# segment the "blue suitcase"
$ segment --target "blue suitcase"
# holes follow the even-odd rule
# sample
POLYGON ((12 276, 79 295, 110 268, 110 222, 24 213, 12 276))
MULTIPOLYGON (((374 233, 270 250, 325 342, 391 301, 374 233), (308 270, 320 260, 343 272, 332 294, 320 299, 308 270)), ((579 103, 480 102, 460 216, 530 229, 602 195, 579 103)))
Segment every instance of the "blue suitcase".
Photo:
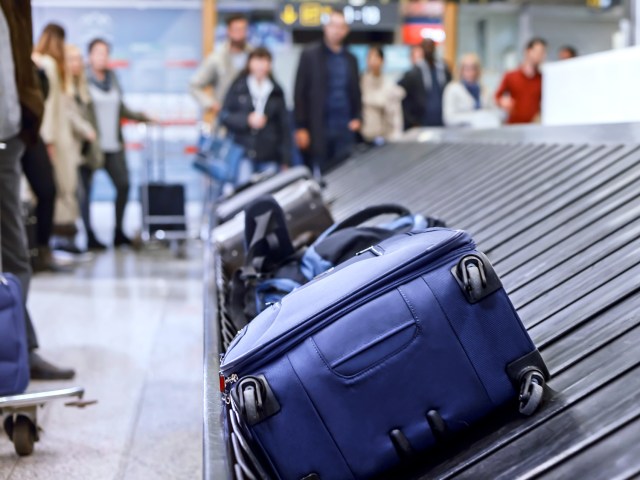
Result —
POLYGON ((10 274, 0 273, 0 396, 20 394, 25 391, 29 381, 29 370, 24 313, 24 306, 21 286, 17 278, 10 274))
POLYGON ((285 297, 282 302, 271 306, 242 330, 232 342, 221 364, 221 386, 237 420, 267 460, 273 476, 284 479, 319 478, 323 480, 367 478, 397 466, 414 452, 432 448, 440 439, 474 424, 498 408, 519 398, 520 412, 531 415, 541 402, 548 370, 521 322, 488 259, 478 250, 467 232, 444 229, 431 229, 396 236, 368 249, 285 297))

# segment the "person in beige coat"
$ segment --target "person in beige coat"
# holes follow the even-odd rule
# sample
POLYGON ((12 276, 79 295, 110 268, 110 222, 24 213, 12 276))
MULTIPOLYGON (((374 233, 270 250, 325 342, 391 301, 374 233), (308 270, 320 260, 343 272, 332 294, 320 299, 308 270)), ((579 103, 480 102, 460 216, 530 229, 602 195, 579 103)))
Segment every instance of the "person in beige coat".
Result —
POLYGON ((361 134, 366 142, 373 143, 382 143, 396 140, 402 135, 403 127, 402 101, 405 96, 405 90, 383 75, 384 55, 382 48, 378 46, 372 46, 369 50, 367 60, 367 70, 361 78, 363 121, 361 134))
MULTIPOLYGON (((83 140, 81 149, 82 161, 78 171, 79 179, 78 198, 83 225, 87 236, 87 248, 91 250, 103 250, 107 247, 98 241, 91 224, 90 209, 90 198, 92 179, 95 172, 104 166, 104 155, 101 149, 99 141, 97 137, 94 141, 83 140)), ((79 47, 68 44, 65 49, 67 72, 67 94, 73 99, 79 114, 85 121, 90 123, 94 130, 98 132, 98 124, 94 104, 90 94, 83 56, 79 47)))
POLYGON ((481 84, 481 64, 476 54, 466 54, 461 59, 458 70, 457 80, 448 84, 443 95, 443 118, 445 126, 452 127, 495 128, 501 125, 503 116, 495 104, 493 97, 481 84))
POLYGON ((96 134, 92 126, 81 117, 72 99, 66 92, 65 53, 64 49, 65 31, 60 25, 49 24, 45 28, 34 51, 33 60, 45 72, 49 85, 49 94, 46 101, 43 121, 40 133, 47 147, 54 169, 57 191, 54 219, 54 233, 63 239, 62 247, 75 253, 77 249, 73 243, 77 230, 76 223, 79 217, 79 208, 77 200, 78 176, 78 168, 81 162, 81 142, 85 139, 91 141, 95 140, 96 134))
POLYGON ((243 15, 232 15, 226 21, 228 39, 220 49, 210 54, 201 64, 191 79, 190 84, 191 93, 203 110, 217 115, 222 108, 228 89, 246 66, 250 48, 247 42, 248 28, 248 21, 243 15))

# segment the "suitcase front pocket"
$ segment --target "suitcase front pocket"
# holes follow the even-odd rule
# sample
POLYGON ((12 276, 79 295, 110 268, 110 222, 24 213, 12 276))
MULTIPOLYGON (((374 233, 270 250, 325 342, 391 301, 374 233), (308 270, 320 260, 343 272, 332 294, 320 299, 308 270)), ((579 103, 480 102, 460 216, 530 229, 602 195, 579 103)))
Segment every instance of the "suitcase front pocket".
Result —
POLYGON ((341 376, 350 377, 363 373, 399 353, 416 338, 418 331, 417 320, 399 288, 377 298, 349 313, 330 325, 314 336, 313 340, 322 359, 333 372, 341 376))

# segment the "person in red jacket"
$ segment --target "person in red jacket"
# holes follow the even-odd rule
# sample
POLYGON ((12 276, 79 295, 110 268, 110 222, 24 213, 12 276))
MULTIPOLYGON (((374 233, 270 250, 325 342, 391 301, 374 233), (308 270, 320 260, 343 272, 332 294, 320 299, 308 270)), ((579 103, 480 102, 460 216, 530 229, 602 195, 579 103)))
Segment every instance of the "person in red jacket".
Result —
POLYGON ((518 69, 506 73, 495 95, 497 105, 508 113, 507 124, 530 123, 538 120, 541 108, 542 86, 542 76, 539 69, 546 57, 546 51, 547 45, 546 41, 540 38, 534 38, 527 45, 523 62, 518 69))

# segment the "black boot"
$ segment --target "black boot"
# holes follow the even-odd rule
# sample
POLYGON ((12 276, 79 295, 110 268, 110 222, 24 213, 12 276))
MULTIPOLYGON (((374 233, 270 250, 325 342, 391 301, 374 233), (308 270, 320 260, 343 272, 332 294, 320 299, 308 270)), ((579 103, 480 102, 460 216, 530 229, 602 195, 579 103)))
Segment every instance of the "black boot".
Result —
POLYGON ((107 249, 107 246, 98 240, 95 235, 93 231, 88 231, 87 234, 88 241, 87 242, 87 246, 88 250, 99 251, 103 251, 107 249))
POLYGON ((72 369, 65 369, 57 367, 46 361, 37 353, 32 351, 29 355, 30 371, 30 378, 33 380, 71 380, 75 375, 75 371, 72 369))
POLYGON ((115 231, 114 240, 114 245, 115 247, 126 246, 132 246, 133 244, 132 240, 126 236, 122 230, 118 229, 115 231))

